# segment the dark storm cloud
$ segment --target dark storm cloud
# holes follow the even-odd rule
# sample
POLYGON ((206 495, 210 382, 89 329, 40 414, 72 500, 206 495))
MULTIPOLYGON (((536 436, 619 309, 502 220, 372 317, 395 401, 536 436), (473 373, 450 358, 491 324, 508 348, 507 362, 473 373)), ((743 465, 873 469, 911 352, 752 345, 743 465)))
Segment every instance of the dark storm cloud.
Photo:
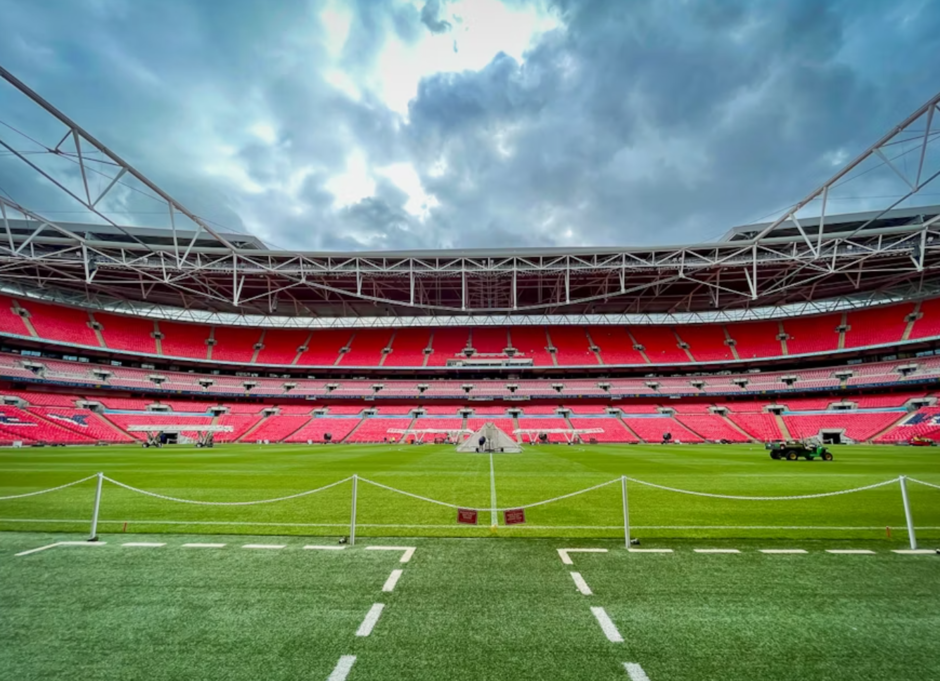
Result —
MULTIPOLYGON (((560 27, 538 37, 521 60, 501 53, 479 70, 428 75, 420 84, 405 119, 385 105, 369 81, 390 39, 410 44, 451 29, 449 4, 357 1, 347 35, 336 53, 336 29, 321 22, 322 3, 301 1, 204 3, 116 0, 28 3, 0 0, 7 38, 0 46, 1 61, 193 210, 228 227, 250 230, 284 248, 334 249, 681 243, 713 239, 735 224, 757 219, 800 198, 838 168, 832 160, 854 156, 939 88, 940 6, 933 2, 721 2, 558 0, 551 5, 560 27), (435 202, 420 219, 406 208, 410 197, 374 169, 412 163, 435 202), (340 205, 329 187, 358 153, 373 170, 374 194, 340 205), (334 68, 340 68, 360 90, 355 94, 336 86, 334 68)), ((0 162, 0 185, 27 205, 58 210, 35 183, 0 162)), ((129 222, 154 223, 152 202, 130 193, 117 202, 129 222)), ((9 93, 0 88, 0 119, 29 122, 29 115, 13 109, 9 93)))

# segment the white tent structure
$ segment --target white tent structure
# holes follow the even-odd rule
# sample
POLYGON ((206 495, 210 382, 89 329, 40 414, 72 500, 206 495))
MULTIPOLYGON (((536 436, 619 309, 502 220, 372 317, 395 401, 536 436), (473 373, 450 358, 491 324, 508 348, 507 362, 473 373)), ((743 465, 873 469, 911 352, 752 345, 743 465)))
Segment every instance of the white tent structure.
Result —
POLYGON ((470 452, 491 453, 495 452, 506 453, 521 453, 521 447, 518 442, 497 427, 492 422, 488 422, 466 440, 457 446, 457 452, 470 452))

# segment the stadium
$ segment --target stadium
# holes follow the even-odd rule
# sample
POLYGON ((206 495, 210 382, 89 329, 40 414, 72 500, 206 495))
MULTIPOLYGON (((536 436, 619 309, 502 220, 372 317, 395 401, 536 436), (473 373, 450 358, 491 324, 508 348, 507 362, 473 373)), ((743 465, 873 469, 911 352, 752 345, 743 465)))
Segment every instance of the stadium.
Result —
POLYGON ((848 678, 927 678, 936 670, 935 641, 920 613, 937 599, 934 545, 940 537, 940 477, 932 444, 940 438, 940 210, 921 195, 939 173, 937 95, 775 220, 730 229, 720 241, 669 247, 298 253, 275 250, 256 237, 222 229, 192 212, 2 67, 4 82, 33 106, 49 139, 31 142, 67 171, 47 165, 8 130, 0 140, 5 157, 87 212, 84 221, 62 221, 0 193, 0 461, 1 573, 17 623, 34 636, 6 666, 20 678, 61 677, 95 661, 80 654, 105 644, 128 651, 103 678, 132 678, 149 669, 140 657, 158 636, 179 660, 155 675, 170 679, 184 667, 200 678, 296 678, 301 668, 316 678, 848 678), (832 211, 832 193, 873 166, 902 177, 905 195, 852 214, 832 211), (114 192, 138 191, 162 207, 167 226, 120 225, 101 209, 114 192), (793 440, 832 453, 832 460, 773 461, 766 447, 793 440), (59 606, 69 610, 76 649, 57 649, 46 664, 28 660, 63 635, 55 623, 59 606), (721 658, 733 645, 766 645, 763 673, 721 658), (778 632, 820 644, 808 658, 794 664, 796 646, 778 632), (240 671, 214 669, 206 651, 243 647, 220 655, 240 671), (894 655, 868 652, 894 650, 910 664, 899 673, 894 655))

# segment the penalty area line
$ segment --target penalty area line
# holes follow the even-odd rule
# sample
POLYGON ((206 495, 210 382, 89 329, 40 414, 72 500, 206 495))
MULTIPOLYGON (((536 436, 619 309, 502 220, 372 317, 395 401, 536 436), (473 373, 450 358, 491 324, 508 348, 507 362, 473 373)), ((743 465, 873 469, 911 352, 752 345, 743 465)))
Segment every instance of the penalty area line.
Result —
POLYGON ((382 587, 382 592, 392 592, 403 573, 403 569, 394 569, 382 587))
POLYGON ((579 592, 584 595, 588 596, 593 595, 593 593, 582 576, 579 572, 572 571, 571 574, 572 578, 579 592))
POLYGON ((62 542, 58 542, 33 549, 28 550, 15 554, 14 557, 24 556, 60 546, 101 546, 106 545, 106 542, 71 541, 66 541, 62 542))
POLYGON ((368 637, 372 632, 384 608, 384 604, 378 603, 374 603, 370 609, 356 632, 356 637, 368 637))
POLYGON ((403 554, 400 560, 401 563, 408 563, 411 559, 415 552, 416 547, 397 546, 389 546, 379 545, 377 546, 367 546, 365 550, 377 550, 398 551, 402 551, 403 554))
POLYGON ((610 642, 618 643, 622 643, 624 639, 617 629, 615 625, 606 612, 603 607, 591 607, 591 611, 597 620, 604 634, 610 642))
POLYGON ((574 565, 569 553, 606 553, 609 551, 604 548, 569 548, 565 549, 557 549, 558 554, 563 564, 568 565, 574 565))
POLYGON ((355 655, 342 655, 327 680, 328 681, 345 681, 353 666, 357 658, 355 655))
POLYGON ((631 681, 650 681, 648 676, 640 665, 636 663, 625 662, 623 665, 631 681))

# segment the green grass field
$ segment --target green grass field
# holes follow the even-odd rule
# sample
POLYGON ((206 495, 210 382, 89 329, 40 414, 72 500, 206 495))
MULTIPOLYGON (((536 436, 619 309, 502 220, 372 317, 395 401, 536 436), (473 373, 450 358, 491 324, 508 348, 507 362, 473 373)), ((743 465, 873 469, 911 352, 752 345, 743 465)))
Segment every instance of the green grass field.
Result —
MULTIPOLYGON (((488 509, 477 527, 456 524, 456 511, 359 482, 356 547, 337 543, 348 531, 352 498, 350 481, 317 494, 270 504, 220 507, 178 503, 142 495, 105 482, 98 544, 84 542, 92 510, 94 481, 46 494, 0 502, 0 679, 348 679, 559 679, 694 680, 940 678, 940 556, 896 553, 908 547, 899 484, 851 494, 809 500, 747 501, 695 497, 629 483, 630 519, 640 552, 623 546, 620 475, 681 489, 749 496, 812 494, 868 485, 903 474, 940 485, 936 454, 930 449, 837 447, 833 463, 772 461, 758 446, 549 446, 492 458, 456 452, 450 447, 228 446, 212 449, 64 448, 0 452, 0 497, 53 487, 102 471, 115 480, 159 494, 200 501, 248 501, 294 494, 355 475, 447 503, 481 508, 506 507, 528 504, 613 480, 615 484, 527 511, 526 525, 491 528, 488 509), (414 547, 414 552, 374 549, 376 545, 414 547), (587 553, 558 553, 565 548, 604 549, 587 553)), ((910 483, 910 499, 922 547, 940 538, 940 490, 910 483)))
MULTIPOLYGON (((209 450, 181 447, 156 450, 133 447, 31 449, 0 451, 0 498, 60 485, 102 471, 113 479, 141 489, 178 498, 215 502, 238 502, 280 497, 327 485, 355 474, 385 485, 450 504, 484 509, 477 527, 456 524, 456 511, 359 482, 357 518, 359 536, 520 536, 618 537, 624 533, 620 482, 578 496, 527 510, 526 525, 492 528, 491 509, 494 491, 498 508, 526 505, 627 476, 661 485, 690 490, 739 496, 782 496, 820 493, 863 486, 905 475, 940 485, 939 453, 932 449, 858 446, 835 448, 835 462, 774 461, 758 446, 545 446, 493 457, 493 471, 487 455, 459 454, 447 446, 283 446, 228 445, 209 450)), ((883 539, 890 525, 894 541, 906 542, 903 508, 898 484, 853 494, 806 500, 772 501, 730 500, 690 496, 629 483, 628 488, 631 526, 638 537, 849 538, 883 539)), ((333 536, 346 534, 350 520, 351 481, 313 495, 276 503, 238 506, 213 506, 178 503, 138 494, 106 482, 103 489, 100 532, 153 532, 230 533, 333 536)), ((94 480, 58 492, 0 502, 0 530, 79 531, 88 526, 94 495, 94 480)), ((940 490, 909 484, 914 519, 922 538, 940 538, 940 490)))

